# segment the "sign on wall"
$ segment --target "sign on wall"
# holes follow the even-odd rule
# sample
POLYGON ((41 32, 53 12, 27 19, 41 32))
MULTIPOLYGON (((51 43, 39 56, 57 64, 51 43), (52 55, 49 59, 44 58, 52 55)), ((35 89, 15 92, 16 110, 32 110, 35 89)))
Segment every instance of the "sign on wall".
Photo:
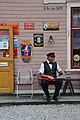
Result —
POLYGON ((44 39, 43 34, 35 34, 33 35, 34 43, 34 47, 43 47, 44 45, 44 39))
POLYGON ((18 47, 18 37, 16 36, 14 36, 13 40, 14 38, 14 46, 15 48, 18 47))
POLYGON ((29 40, 23 40, 20 46, 21 56, 22 60, 25 62, 30 62, 32 59, 32 45, 29 40))
POLYGON ((59 30, 59 23, 43 23, 43 30, 59 30))
POLYGON ((19 23, 0 23, 1 26, 13 26, 13 34, 15 35, 19 35, 19 23))
POLYGON ((27 23, 24 23, 24 29, 27 30, 34 30, 34 23, 29 23, 31 22, 27 23))

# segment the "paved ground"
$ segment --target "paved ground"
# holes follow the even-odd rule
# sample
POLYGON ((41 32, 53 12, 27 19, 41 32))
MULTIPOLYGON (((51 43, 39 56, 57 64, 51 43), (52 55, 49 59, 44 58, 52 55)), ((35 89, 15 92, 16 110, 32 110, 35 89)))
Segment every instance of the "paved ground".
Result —
POLYGON ((58 103, 54 103, 56 102, 52 100, 53 95, 51 94, 50 93, 51 101, 52 102, 48 103, 47 104, 46 99, 43 98, 42 94, 34 94, 34 96, 31 100, 31 97, 26 95, 25 93, 25 95, 21 95, 19 99, 15 96, 17 95, 6 94, 2 94, 1 96, 0 94, 0 120, 24 120, 22 119, 27 120, 80 120, 80 94, 75 94, 72 96, 69 94, 64 95, 66 96, 61 95, 59 99, 59 102, 58 103))
MULTIPOLYGON (((14 95, 0 95, 0 106, 5 105, 23 105, 27 104, 25 105, 32 104, 32 105, 35 104, 55 104, 55 102, 56 101, 52 100, 52 94, 51 97, 51 102, 49 103, 47 103, 45 98, 42 98, 44 97, 40 94, 35 94, 33 98, 31 100, 31 97, 26 95, 20 95, 19 99, 14 95)), ((71 104, 80 103, 80 94, 76 94, 72 96, 70 95, 63 96, 63 95, 60 96, 58 104, 65 103, 65 104, 68 103, 69 104, 70 103, 71 104)))

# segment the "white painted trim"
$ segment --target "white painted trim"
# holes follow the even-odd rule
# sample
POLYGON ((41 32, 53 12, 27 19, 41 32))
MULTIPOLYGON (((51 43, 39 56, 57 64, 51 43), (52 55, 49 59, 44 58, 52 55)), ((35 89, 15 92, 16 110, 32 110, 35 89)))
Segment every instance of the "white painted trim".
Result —
POLYGON ((71 72, 76 73, 74 72, 80 73, 80 69, 65 69, 66 72, 71 72))
POLYGON ((65 3, 67 1, 65 0, 44 0, 44 4, 53 3, 65 3))
POLYGON ((70 52, 71 54, 70 49, 70 45, 71 47, 70 40, 70 24, 71 26, 70 22, 70 18, 71 16, 70 12, 70 8, 67 3, 67 70, 70 70, 71 66, 70 68, 71 65, 70 60, 71 62, 71 57, 69 56, 71 56, 70 52))
MULTIPOLYGON (((26 94, 24 95, 28 94, 31 94, 31 90, 22 90, 20 91, 19 89, 19 94, 24 94, 22 95, 26 94)), ((34 90, 34 94, 37 94, 35 95, 40 94, 44 94, 43 90, 39 90, 41 89, 37 90, 34 90)), ((56 89, 52 89, 50 90, 49 88, 49 93, 53 94, 55 90, 56 89)), ((75 94, 76 93, 80 93, 80 89, 74 89, 75 94)), ((66 93, 70 93, 70 90, 68 89, 67 88, 66 93)), ((16 96, 17 92, 16 89, 14 93, 16 96)), ((61 89, 60 92, 61 94, 63 91, 63 89, 61 89)))
POLYGON ((48 4, 48 0, 44 0, 44 4, 48 4))
POLYGON ((71 34, 70 36, 70 30, 71 22, 70 24, 71 18, 71 13, 70 15, 71 11, 71 7, 80 7, 80 2, 76 3, 67 3, 67 71, 79 71, 79 69, 76 69, 72 70, 71 67, 71 55, 70 46, 71 48, 70 39, 71 34))
POLYGON ((60 3, 73 2, 80 2, 79 0, 75 1, 77 0, 44 0, 44 4, 56 3, 60 3))
MULTIPOLYGON (((31 94, 32 90, 19 90, 18 93, 21 94, 31 94)), ((40 90, 34 90, 33 94, 44 94, 43 90, 41 89, 42 90, 38 89, 40 90)), ((49 89, 50 94, 51 93, 54 93, 55 90, 54 89, 52 90, 49 89)), ((14 94, 17 94, 17 90, 15 90, 14 94)))

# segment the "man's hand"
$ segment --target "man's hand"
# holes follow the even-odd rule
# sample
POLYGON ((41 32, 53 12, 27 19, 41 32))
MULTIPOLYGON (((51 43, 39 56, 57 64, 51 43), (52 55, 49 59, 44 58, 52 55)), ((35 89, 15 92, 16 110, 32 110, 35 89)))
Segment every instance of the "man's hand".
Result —
POLYGON ((47 75, 40 73, 40 76, 44 78, 48 78, 49 79, 54 80, 55 78, 49 75, 47 75))
POLYGON ((54 79, 54 77, 50 76, 46 76, 50 79, 54 79))
POLYGON ((65 72, 61 71, 59 72, 59 76, 60 76, 65 72))

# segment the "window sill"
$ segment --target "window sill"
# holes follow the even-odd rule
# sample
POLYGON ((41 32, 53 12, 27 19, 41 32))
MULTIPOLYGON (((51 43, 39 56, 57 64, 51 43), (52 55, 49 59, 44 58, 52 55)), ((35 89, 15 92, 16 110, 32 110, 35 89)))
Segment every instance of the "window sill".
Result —
POLYGON ((80 74, 80 69, 65 69, 65 72, 70 73, 74 73, 74 72, 78 73, 79 72, 80 74))

